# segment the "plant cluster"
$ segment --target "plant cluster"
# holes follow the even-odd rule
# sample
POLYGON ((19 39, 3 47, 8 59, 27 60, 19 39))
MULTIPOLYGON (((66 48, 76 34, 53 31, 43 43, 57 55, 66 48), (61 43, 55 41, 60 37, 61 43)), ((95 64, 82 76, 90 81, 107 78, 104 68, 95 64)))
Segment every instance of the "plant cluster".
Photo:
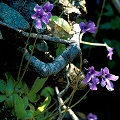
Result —
MULTIPOLYGON (((54 95, 54 91, 52 87, 46 86, 48 87, 43 87, 48 79, 49 79, 49 74, 48 76, 44 78, 40 77, 37 77, 34 83, 31 87, 26 84, 23 80, 23 78, 30 62, 33 63, 29 60, 36 60, 35 65, 38 65, 38 62, 35 57, 32 57, 36 47, 37 40, 39 36, 39 34, 44 33, 40 31, 39 30, 35 37, 34 45, 29 45, 27 42, 25 47, 26 48, 22 49, 23 53, 23 57, 21 63, 18 75, 18 78, 15 80, 10 73, 5 73, 5 74, 7 81, 0 79, 0 102, 3 103, 6 108, 9 109, 12 115, 21 120, 51 120, 53 119, 62 120, 68 110, 69 114, 70 113, 72 108, 80 102, 87 94, 90 90, 95 91, 93 90, 98 90, 98 86, 100 83, 102 87, 106 87, 108 91, 114 91, 114 85, 112 81, 117 81, 120 77, 115 75, 108 72, 110 71, 108 67, 101 68, 101 70, 99 71, 95 70, 93 66, 86 68, 85 66, 83 69, 83 64, 82 55, 79 55, 80 61, 79 63, 80 67, 79 71, 79 75, 77 73, 74 68, 74 73, 72 74, 76 73, 77 76, 83 76, 82 72, 84 72, 85 76, 80 80, 76 80, 78 81, 74 83, 77 85, 73 87, 73 91, 70 96, 71 97, 67 98, 64 102, 62 99, 62 95, 63 96, 70 86, 70 74, 69 74, 71 66, 70 67, 71 62, 67 65, 65 66, 67 66, 65 73, 67 84, 64 89, 60 92, 59 91, 57 87, 55 87, 55 92, 56 90, 58 101, 54 103, 58 103, 55 109, 51 112, 50 109, 54 104, 50 104, 52 99, 54 95), (77 89, 77 86, 80 82, 80 85, 84 84, 86 89, 86 86, 89 86, 89 89, 83 97, 77 102, 73 105, 70 106, 71 101, 73 96, 77 89), (26 65, 25 69, 21 77, 20 76, 21 69, 24 57, 28 55, 27 47, 28 45, 31 53, 28 58, 26 57, 28 61, 26 65), (68 105, 66 108, 66 103, 68 103, 68 105), (41 99, 45 98, 45 100, 44 101, 41 99)), ((59 17, 54 15, 52 15, 52 10, 54 10, 57 0, 52 4, 48 1, 43 5, 41 6, 37 4, 34 8, 35 13, 30 17, 33 19, 33 23, 32 27, 35 27, 35 29, 40 30, 47 31, 49 27, 51 29, 51 33, 59 38, 59 41, 63 41, 60 39, 65 39, 65 41, 70 41, 70 42, 73 46, 79 48, 82 52, 81 48, 82 50, 81 44, 86 45, 94 46, 105 47, 108 53, 106 56, 108 57, 110 61, 112 61, 114 52, 113 53, 114 48, 109 46, 106 41, 103 43, 96 42, 83 41, 83 35, 87 34, 87 32, 91 33, 93 35, 97 33, 98 27, 94 22, 90 20, 87 22, 82 21, 78 23, 74 24, 71 23, 71 26, 66 20, 61 17, 62 13, 59 17), (56 29, 53 32, 52 29, 56 29)), ((59 55, 66 50, 66 46, 64 44, 60 44, 56 47, 58 47, 56 51, 56 56, 60 56, 60 60, 59 61, 50 56, 50 58, 57 61, 57 62, 62 61, 65 63, 61 65, 65 65, 70 57, 66 55, 66 61, 62 59, 64 57, 59 55)), ((100 118, 96 117, 98 116, 90 112, 87 117, 84 118, 84 120, 96 120, 100 118)), ((110 24, 105 25, 103 24, 99 27, 106 29, 111 28, 110 24), (105 28, 106 25, 109 28, 105 28)), ((70 2, 68 2, 68 6, 72 6, 72 10, 77 13, 77 8, 74 8, 70 2)), ((72 116, 74 120, 79 120, 77 116, 74 116, 74 113, 72 113, 72 116)), ((55 65, 55 63, 52 63, 47 65, 52 69, 51 65, 55 65)), ((40 68, 44 71, 43 72, 46 70, 46 66, 44 64, 44 68, 40 68)), ((67 4, 63 3, 61 3, 65 6, 67 4)), ((37 45, 38 49, 41 46, 37 45)), ((110 15, 107 12, 106 15, 110 15)), ((29 42, 29 39, 30 35, 28 38, 29 42)), ((68 42, 65 43, 69 44, 68 42)), ((43 64, 43 62, 40 63, 43 64)))
POLYGON ((21 81, 16 81, 9 73, 5 73, 5 74, 7 81, 0 79, 0 90, 1 94, 0 95, 0 102, 4 102, 5 108, 9 109, 12 114, 12 116, 16 116, 18 120, 19 119, 41 119, 45 118, 44 113, 45 112, 48 105, 50 104, 51 98, 54 94, 53 89, 50 87, 45 87, 43 90, 42 88, 47 79, 48 78, 44 78, 40 79, 41 78, 37 77, 32 87, 30 89, 25 82, 21 81), (40 102, 40 100, 43 95, 45 99, 46 100, 40 102), (39 91, 42 89, 42 90, 40 93, 39 91))

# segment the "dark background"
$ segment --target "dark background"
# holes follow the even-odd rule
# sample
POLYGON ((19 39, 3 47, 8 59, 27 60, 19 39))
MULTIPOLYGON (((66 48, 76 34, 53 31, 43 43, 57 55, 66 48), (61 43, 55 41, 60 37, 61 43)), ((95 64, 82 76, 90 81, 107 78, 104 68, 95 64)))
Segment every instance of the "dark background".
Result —
MULTIPOLYGON (((98 120, 116 120, 120 119, 120 110, 119 112, 120 104, 120 80, 119 80, 115 82, 114 83, 114 91, 111 92, 106 89, 99 86, 97 91, 90 91, 87 96, 87 99, 84 100, 80 102, 81 103, 72 109, 85 113, 86 115, 90 113, 90 112, 97 115, 98 116, 98 120)), ((114 51, 113 57, 112 61, 108 61, 110 60, 106 57, 107 55, 107 51, 105 47, 96 47, 91 49, 90 54, 91 55, 88 55, 90 49, 88 48, 83 47, 83 58, 87 59, 89 62, 89 66, 94 66, 96 70, 100 70, 101 68, 108 67, 110 71, 111 74, 116 74, 114 75, 120 76, 120 59, 119 55, 120 49, 119 42, 120 44, 120 23, 119 21, 115 21, 113 22, 118 23, 119 28, 112 29, 113 26, 113 28, 115 27, 114 25, 107 29, 101 29, 101 27, 98 28, 98 31, 96 35, 95 42, 98 42, 103 43, 105 40, 106 39, 108 40, 108 44, 112 47, 114 47, 114 51), (116 42, 118 43, 114 43, 114 40, 118 41, 116 42), (118 46, 118 49, 116 49, 116 48, 117 44, 118 46)), ((86 0, 86 7, 88 12, 85 17, 87 21, 90 20, 94 21, 96 23, 99 18, 103 2, 103 0, 92 0, 86 0), (98 4, 97 5, 97 1, 100 3, 98 4)), ((110 12, 105 8, 107 4, 111 4, 110 5, 114 13, 114 16, 108 16, 102 15, 101 20, 99 25, 110 22, 113 18, 117 16, 118 17, 120 18, 120 15, 116 9, 111 1, 111 0, 108 1, 106 0, 104 9, 103 10, 103 14, 106 12, 110 12)), ((83 92, 79 91, 74 98, 74 99, 78 100, 78 96, 83 92)), ((86 37, 90 36, 90 34, 88 34, 83 37, 83 40, 86 40, 86 37)))

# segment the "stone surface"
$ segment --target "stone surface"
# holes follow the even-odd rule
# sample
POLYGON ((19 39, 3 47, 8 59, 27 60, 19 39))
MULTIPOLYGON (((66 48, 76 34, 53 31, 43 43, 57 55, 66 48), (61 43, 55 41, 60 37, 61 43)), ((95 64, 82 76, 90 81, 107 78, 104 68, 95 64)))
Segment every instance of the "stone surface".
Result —
POLYGON ((26 20, 30 23, 34 22, 33 21, 33 19, 31 19, 31 15, 35 13, 34 11, 34 7, 35 7, 37 3, 33 0, 12 0, 12 4, 11 7, 20 13, 24 18, 26 20))
POLYGON ((20 13, 15 10, 7 5, 8 4, 0 3, 0 21, 1 21, 11 26, 19 29, 26 30, 30 28, 30 25, 29 24, 20 13))

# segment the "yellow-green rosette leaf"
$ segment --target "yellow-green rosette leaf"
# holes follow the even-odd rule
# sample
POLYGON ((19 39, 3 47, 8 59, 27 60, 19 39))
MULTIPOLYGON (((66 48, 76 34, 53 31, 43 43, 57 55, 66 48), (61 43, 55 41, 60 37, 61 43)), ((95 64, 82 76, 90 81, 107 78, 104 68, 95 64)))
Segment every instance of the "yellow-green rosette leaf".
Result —
POLYGON ((7 109, 8 108, 13 108, 14 106, 14 101, 13 103, 14 99, 14 94, 11 95, 6 99, 4 103, 7 109))
POLYGON ((47 80, 49 78, 41 78, 41 79, 38 77, 37 77, 31 89, 28 94, 28 99, 32 102, 33 102, 36 96, 36 94, 43 86, 47 80))
POLYGON ((35 106, 29 102, 29 104, 28 107, 29 105, 30 110, 35 112, 35 106))
POLYGON ((14 102, 15 112, 18 119, 23 119, 27 114, 27 112, 26 112, 23 100, 20 96, 17 95, 19 94, 14 94, 14 102))
POLYGON ((28 87, 26 83, 22 81, 20 81, 16 84, 15 89, 15 93, 23 94, 24 92, 25 95, 28 94, 28 87))
POLYGON ((34 114, 34 116, 37 116, 44 113, 44 112, 50 103, 51 101, 51 96, 48 96, 45 100, 40 106, 41 107, 38 107, 34 114))
POLYGON ((26 95, 23 99, 24 106, 25 110, 28 106, 29 102, 28 101, 28 97, 26 95))
POLYGON ((15 82, 14 78, 8 73, 5 73, 5 75, 7 79, 6 92, 6 96, 9 96, 14 92, 15 82))
POLYGON ((0 91, 1 93, 5 93, 6 91, 6 82, 4 80, 0 79, 0 91))
POLYGON ((24 118, 24 120, 28 120, 33 119, 34 115, 33 117, 34 111, 30 110, 26 110, 27 114, 24 118))
POLYGON ((68 22, 62 18, 61 18, 57 16, 52 16, 51 22, 52 21, 56 23, 56 24, 62 28, 67 32, 69 33, 71 30, 71 28, 68 22))
POLYGON ((43 88, 40 94, 40 95, 45 97, 50 96, 54 96, 54 89, 52 87, 48 86, 48 87, 43 88))

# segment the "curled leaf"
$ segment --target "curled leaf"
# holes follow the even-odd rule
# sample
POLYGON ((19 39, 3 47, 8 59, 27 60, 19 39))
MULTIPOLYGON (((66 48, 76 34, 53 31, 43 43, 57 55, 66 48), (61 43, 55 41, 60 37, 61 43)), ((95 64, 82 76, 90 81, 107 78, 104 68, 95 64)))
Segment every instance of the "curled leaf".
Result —
POLYGON ((52 21, 56 23, 56 24, 62 28, 67 32, 69 33, 71 30, 71 28, 68 22, 62 18, 56 16, 52 16, 51 22, 52 21))
POLYGON ((38 116, 39 114, 43 114, 46 108, 47 108, 51 101, 51 96, 48 96, 45 100, 40 107, 37 107, 39 108, 35 111, 34 116, 38 116))

